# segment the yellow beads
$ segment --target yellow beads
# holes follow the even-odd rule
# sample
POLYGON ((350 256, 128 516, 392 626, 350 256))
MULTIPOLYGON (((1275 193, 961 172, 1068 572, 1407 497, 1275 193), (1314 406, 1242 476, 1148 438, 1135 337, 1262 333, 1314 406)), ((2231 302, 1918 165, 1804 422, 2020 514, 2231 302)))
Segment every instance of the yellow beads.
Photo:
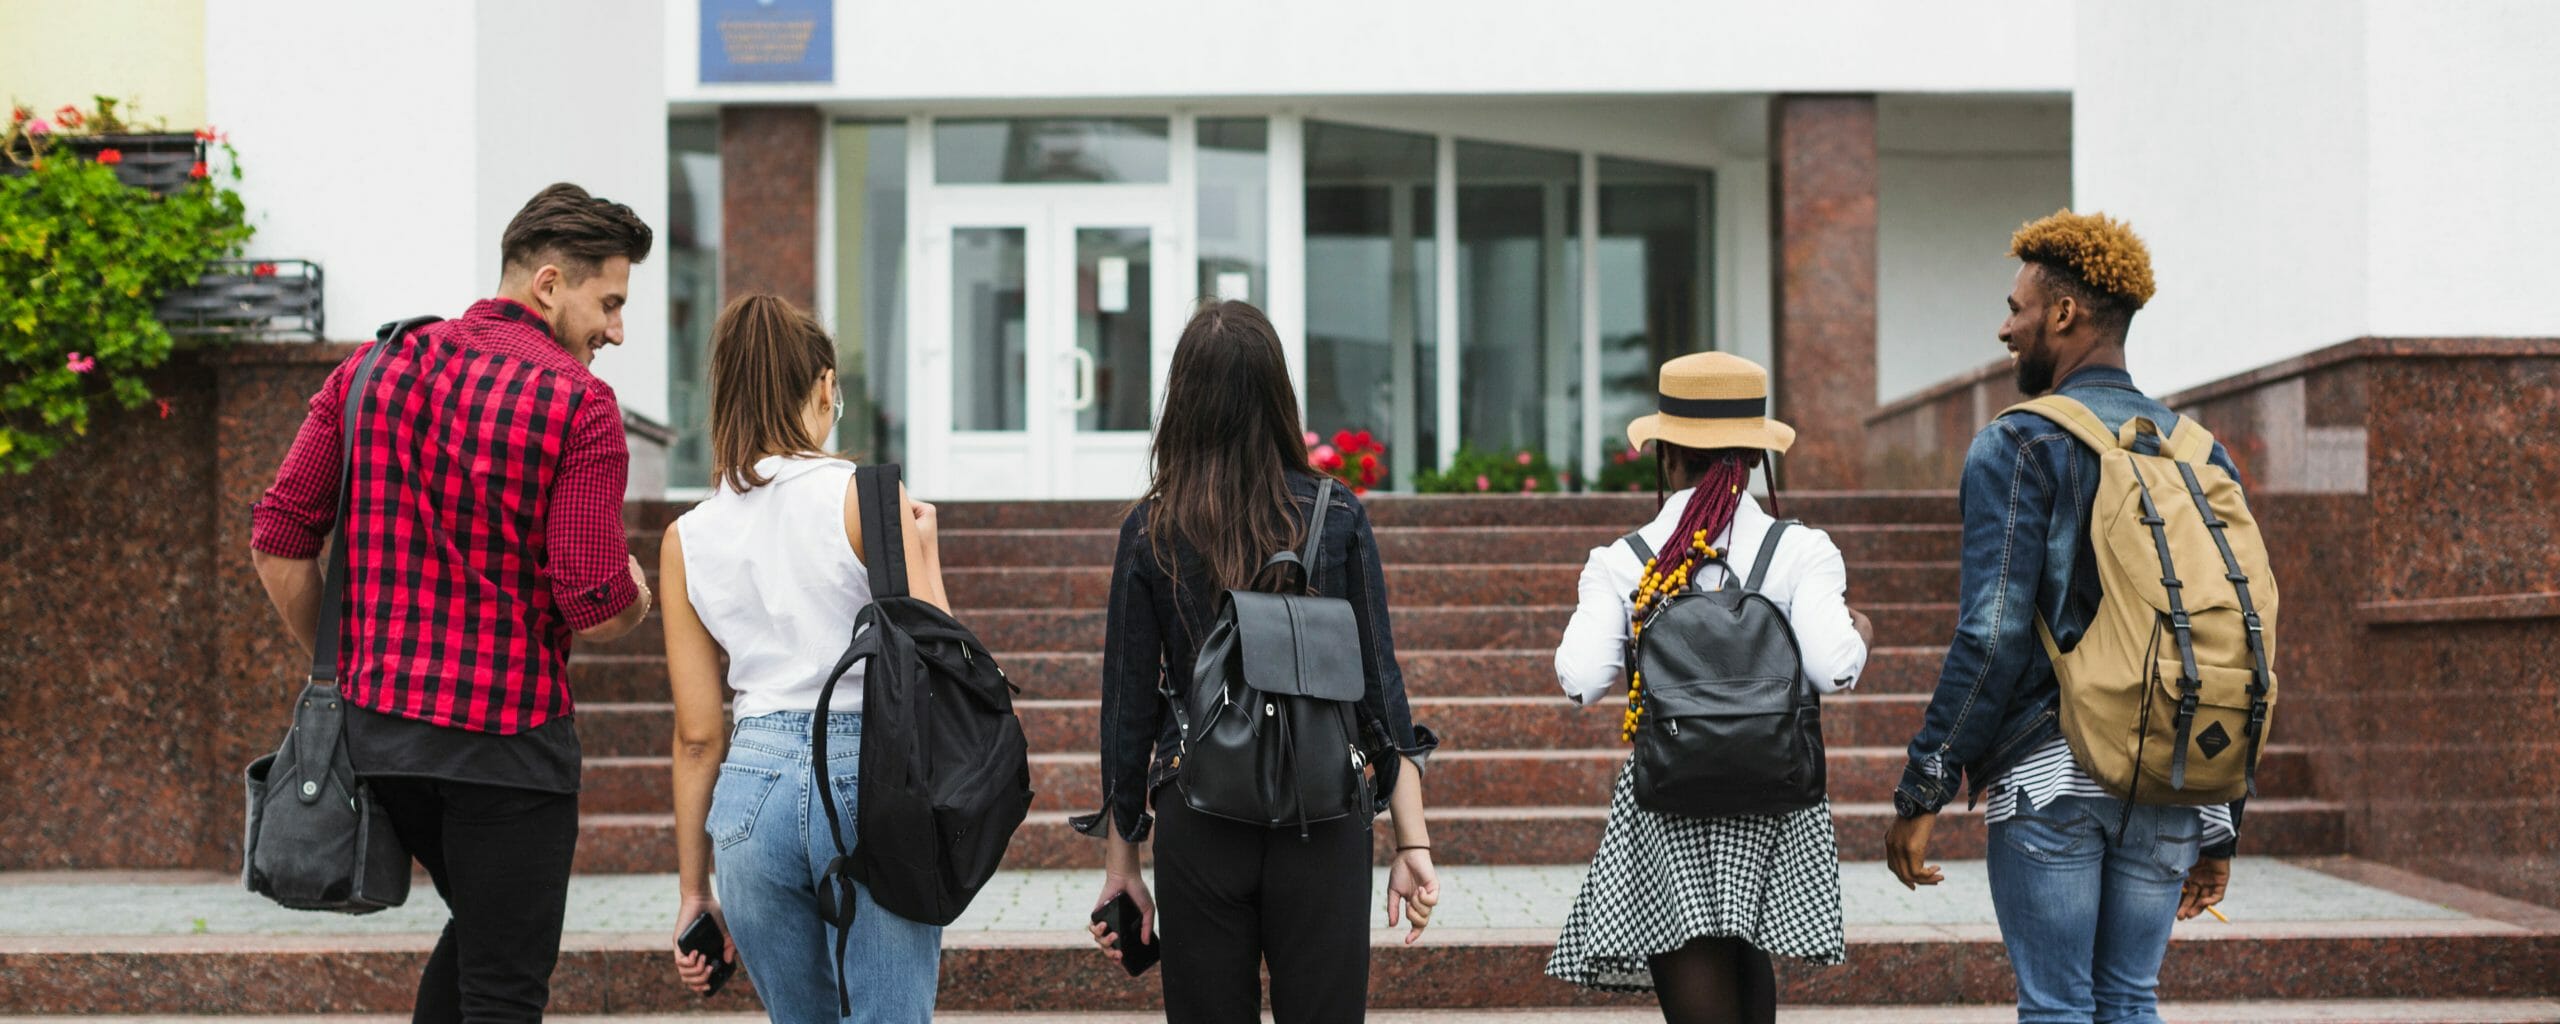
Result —
MULTIPOLYGON (((1697 557, 1682 557, 1666 572, 1659 556, 1645 561, 1632 602, 1634 614, 1630 626, 1630 640, 1640 639, 1646 614, 1663 600, 1686 589, 1690 584, 1694 568, 1700 561, 1718 558, 1706 530, 1695 530, 1687 549, 1697 557)), ((1621 741, 1632 742, 1641 723, 1643 702, 1641 670, 1630 665, 1628 704, 1622 720, 1621 741)))

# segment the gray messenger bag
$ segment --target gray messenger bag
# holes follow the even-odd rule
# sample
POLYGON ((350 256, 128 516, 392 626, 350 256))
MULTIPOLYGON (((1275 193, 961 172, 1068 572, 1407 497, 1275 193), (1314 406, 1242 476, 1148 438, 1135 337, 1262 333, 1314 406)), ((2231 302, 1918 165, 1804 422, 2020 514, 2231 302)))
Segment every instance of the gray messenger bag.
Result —
POLYGON ((251 763, 245 771, 246 801, 243 880, 246 888, 288 908, 366 914, 403 904, 411 887, 410 859, 368 785, 354 771, 345 736, 346 704, 338 689, 339 632, 347 591, 349 491, 356 426, 363 395, 383 352, 429 318, 385 325, 348 385, 342 425, 342 469, 337 532, 318 621, 309 681, 296 703, 293 722, 278 750, 251 763))

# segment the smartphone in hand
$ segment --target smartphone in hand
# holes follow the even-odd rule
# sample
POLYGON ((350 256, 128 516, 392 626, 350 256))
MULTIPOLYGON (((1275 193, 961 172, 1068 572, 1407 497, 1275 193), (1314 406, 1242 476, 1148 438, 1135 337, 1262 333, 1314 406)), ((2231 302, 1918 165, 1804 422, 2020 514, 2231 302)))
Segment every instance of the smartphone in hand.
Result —
POLYGON ((1142 915, 1131 897, 1124 891, 1093 913, 1090 920, 1101 924, 1115 936, 1114 944, 1121 953, 1121 964, 1130 976, 1140 975, 1157 963, 1159 956, 1159 947, 1154 935, 1143 945, 1137 944, 1142 915))
POLYGON ((677 941, 678 951, 699 954, 713 965, 708 987, 704 994, 705 998, 716 995, 733 974, 737 966, 735 962, 724 958, 726 937, 718 922, 708 912, 704 912, 688 925, 677 941))

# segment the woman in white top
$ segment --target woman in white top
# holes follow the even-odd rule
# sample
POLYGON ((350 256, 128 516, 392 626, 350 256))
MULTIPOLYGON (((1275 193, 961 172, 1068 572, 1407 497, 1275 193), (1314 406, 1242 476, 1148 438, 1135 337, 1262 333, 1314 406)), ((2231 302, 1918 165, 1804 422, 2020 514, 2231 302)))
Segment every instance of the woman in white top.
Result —
MULTIPOLYGON (((842 959, 818 911, 814 883, 837 852, 810 765, 812 720, 818 693, 850 639, 855 617, 870 601, 853 464, 820 449, 843 405, 834 368, 834 343, 810 315, 769 294, 734 300, 717 319, 712 346, 710 431, 717 480, 715 494, 675 521, 662 540, 661 571, 668 664, 675 708, 673 786, 680 873, 679 933, 704 912, 721 921, 731 940, 726 954, 742 963, 773 1021, 838 1021, 837 976, 841 972, 854 1010, 848 1021, 929 1021, 937 982, 940 928, 898 918, 858 887, 859 908, 842 959), (724 688, 735 693, 733 733, 722 710, 724 688)), ((932 506, 911 500, 903 540, 914 595, 946 611, 932 506)), ((843 844, 851 849, 861 714, 829 712, 828 772, 844 814, 843 844)), ((707 987, 713 963, 678 951, 678 975, 698 992, 707 987)), ((840 680, 833 708, 862 706, 859 669, 840 680)))
MULTIPOLYGON (((1770 953, 1835 964, 1846 952, 1840 917, 1837 852, 1828 802, 1783 815, 1698 818, 1657 813, 1634 802, 1630 770, 1621 769, 1600 848, 1545 970, 1553 977, 1603 991, 1656 993, 1668 1022, 1771 1021, 1775 1016, 1775 983, 1770 953)), ((1766 372, 1746 360, 1718 352, 1672 359, 1661 371, 1659 413, 1638 418, 1627 428, 1631 445, 1654 444, 1661 486, 1684 484, 1637 533, 1660 561, 1649 568, 1624 542, 1594 548, 1580 577, 1578 606, 1556 653, 1557 678, 1569 699, 1589 707, 1627 678, 1625 659, 1636 594, 1650 574, 1668 580, 1718 554, 1739 580, 1750 578, 1773 520, 1746 491, 1749 475, 1768 452, 1783 452, 1793 441, 1793 429, 1766 417, 1766 372)), ((1781 534, 1760 591, 1783 612, 1798 642, 1806 678, 1823 694, 1850 689, 1864 668, 1871 628, 1845 604, 1846 574, 1841 554, 1822 530, 1795 527, 1781 534)))

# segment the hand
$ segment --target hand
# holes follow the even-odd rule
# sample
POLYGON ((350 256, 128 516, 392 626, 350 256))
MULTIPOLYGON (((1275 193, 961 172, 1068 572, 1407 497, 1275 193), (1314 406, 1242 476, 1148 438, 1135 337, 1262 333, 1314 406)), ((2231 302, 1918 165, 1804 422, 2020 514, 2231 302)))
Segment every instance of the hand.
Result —
POLYGON ((1870 618, 1864 613, 1853 608, 1849 610, 1854 629, 1861 638, 1863 644, 1872 649, 1875 642, 1875 628, 1870 618))
POLYGON ((918 535, 927 540, 938 539, 938 510, 933 504, 920 500, 910 498, 908 502, 909 513, 915 524, 918 535))
POLYGON ((2197 861, 2184 882, 2177 920, 2183 921, 2191 919, 2223 901, 2230 877, 2231 860, 2221 858, 2202 858, 2197 861))
MULTIPOLYGON (((1107 870, 1105 882, 1094 906, 1097 911, 1123 892, 1127 893, 1140 912, 1140 931, 1137 943, 1142 946, 1154 942, 1153 922, 1155 910, 1151 895, 1143 878, 1134 869, 1125 874, 1107 870)), ((1094 922, 1089 925, 1088 932, 1111 961, 1116 964, 1122 961, 1122 953, 1117 947, 1117 934, 1108 930, 1103 922, 1094 922)))
MULTIPOLYGON (((674 937, 680 938, 686 928, 700 915, 707 912, 720 927, 724 937, 723 962, 737 962, 737 953, 733 937, 725 921, 725 914, 716 901, 708 896, 688 895, 681 900, 674 937)), ((698 994, 707 995, 714 963, 698 953, 685 952, 679 949, 674 955, 679 977, 687 987, 698 994)))
POLYGON ((1898 818, 1890 828, 1886 840, 1886 861, 1896 878, 1912 891, 1922 885, 1939 885, 1944 879, 1939 867, 1925 863, 1936 817, 1933 813, 1906 818, 1898 818))
POLYGON ((1409 945, 1415 943, 1427 927, 1441 896, 1429 849, 1413 849, 1400 852, 1391 864, 1386 901, 1387 924, 1389 928, 1397 927, 1400 917, 1410 920, 1410 931, 1403 941, 1409 945))

